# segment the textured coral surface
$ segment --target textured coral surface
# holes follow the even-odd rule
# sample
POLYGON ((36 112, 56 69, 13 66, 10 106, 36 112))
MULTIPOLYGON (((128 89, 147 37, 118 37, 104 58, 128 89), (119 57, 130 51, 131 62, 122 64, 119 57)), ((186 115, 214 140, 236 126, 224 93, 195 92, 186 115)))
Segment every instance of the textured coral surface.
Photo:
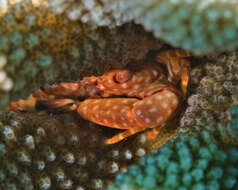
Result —
POLYGON ((188 105, 184 114, 180 121, 181 127, 180 132, 191 130, 189 129, 193 128, 197 128, 201 129, 207 125, 213 125, 220 122, 227 123, 229 119, 228 109, 234 104, 238 104, 238 52, 234 50, 233 52, 220 54, 214 57, 208 56, 193 62, 197 65, 191 70, 190 90, 190 94, 187 101, 188 105))
POLYGON ((70 20, 62 14, 58 15, 53 14, 49 7, 42 5, 36 6, 28 1, 22 1, 22 3, 16 3, 9 8, 8 12, 0 16, 0 70, 0 105, 1 109, 11 101, 26 97, 42 85, 55 83, 63 81, 75 81, 80 80, 83 76, 94 75, 103 73, 105 69, 121 66, 127 64, 130 60, 143 58, 150 49, 158 49, 162 45, 150 34, 145 32, 141 27, 134 24, 129 24, 122 27, 111 30, 107 28, 99 28, 93 31, 80 22, 70 20))
POLYGON ((17 114, 13 112, 0 113, 0 158, 1 162, 0 169, 0 189, 8 190, 13 189, 39 189, 43 190, 50 189, 71 189, 86 190, 97 189, 103 190, 113 179, 117 172, 126 170, 128 166, 136 161, 148 151, 145 145, 146 140, 144 136, 130 138, 130 140, 114 145, 103 146, 103 141, 114 133, 115 135, 115 130, 99 126, 79 119, 78 115, 70 114, 66 114, 50 115, 46 113, 33 113, 17 114))
MULTIPOLYGON (((114 135, 117 131, 90 123, 82 120, 75 114, 23 113, 4 112, 0 113, 0 189, 8 190, 23 189, 75 189, 80 190, 105 189, 113 180, 117 172, 125 172, 128 166, 137 162, 140 157, 154 149, 159 147, 176 134, 180 122, 179 137, 147 157, 143 157, 138 166, 133 166, 129 171, 128 175, 121 174, 117 177, 114 188, 149 189, 162 185, 164 189, 178 189, 183 190, 190 189, 194 190, 213 189, 237 189, 237 153, 237 106, 228 111, 231 106, 238 103, 238 51, 233 51, 199 57, 194 56, 191 60, 191 77, 187 100, 180 118, 171 121, 154 141, 147 141, 145 135, 141 134, 133 136, 118 144, 111 146, 102 146, 102 141, 114 135), (184 133, 195 129, 202 132, 184 133), (182 159, 181 154, 187 154, 186 159, 182 159), (214 132, 212 127, 218 128, 219 132, 214 132), (205 130, 203 126, 211 126, 205 130), (161 173, 155 174, 156 170, 161 173)), ((234 49, 237 45, 237 1, 179 0, 135 0, 131 1, 119 0, 112 1, 104 0, 0 0, 0 109, 6 107, 11 101, 26 97, 42 85, 54 84, 63 81, 76 81, 85 76, 98 75, 112 68, 121 68, 134 60, 140 60, 154 55, 154 50, 166 49, 159 40, 163 40, 174 47, 180 47, 192 51, 196 54, 201 54, 213 51, 218 52, 234 49)))
MULTIPOLYGON (((140 159, 139 164, 131 166, 128 172, 117 175, 114 185, 109 188, 111 190, 128 189, 126 190, 158 189, 165 190, 169 189, 184 190, 188 189, 197 190, 216 190, 237 189, 238 185, 238 170, 237 166, 238 162, 238 148, 229 144, 225 144, 222 140, 224 133, 228 129, 224 125, 222 132, 210 126, 198 131, 194 131, 187 134, 181 135, 168 143, 148 156, 145 156, 140 159)), ((233 129, 233 133, 235 132, 237 127, 238 105, 231 110, 232 118, 230 125, 237 125, 233 129)))
POLYGON ((94 27, 101 26, 117 26, 130 21, 134 21, 143 25, 148 30, 153 32, 155 36, 162 39, 173 46, 180 47, 198 54, 214 51, 221 51, 234 49, 238 44, 237 40, 238 34, 237 10, 238 2, 233 0, 229 1, 217 0, 213 1, 201 0, 146 0, 135 0, 131 1, 125 0, 96 0, 70 0, 48 0, 55 13, 60 13, 65 12, 70 19, 75 20, 77 19, 94 27))

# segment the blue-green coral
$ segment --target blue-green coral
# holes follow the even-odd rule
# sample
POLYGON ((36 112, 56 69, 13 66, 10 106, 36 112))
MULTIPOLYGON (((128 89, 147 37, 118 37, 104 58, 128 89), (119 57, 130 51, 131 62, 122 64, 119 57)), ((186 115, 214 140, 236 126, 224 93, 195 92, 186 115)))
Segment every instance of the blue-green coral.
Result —
POLYGON ((233 107, 232 107, 230 111, 230 114, 232 119, 230 123, 228 125, 228 131, 230 135, 234 138, 238 138, 238 105, 237 105, 233 107))
MULTIPOLYGON (((220 134, 217 130, 211 127, 207 127, 200 131, 194 131, 188 134, 182 135, 172 140, 158 150, 155 150, 151 155, 145 156, 140 160, 139 165, 133 165, 126 173, 118 174, 113 185, 109 187, 109 190, 117 190, 121 189, 136 190, 151 190, 158 189, 165 190, 169 189, 184 190, 188 189, 193 190, 216 190, 223 189, 221 190, 232 189, 238 186, 238 170, 237 166, 238 162, 238 148, 228 144, 225 144, 221 141, 220 134)), ((231 113, 235 116, 229 125, 234 125, 237 129, 238 106, 232 108, 231 113)))
POLYGON ((237 38, 238 36, 237 28, 238 30, 237 9, 237 1, 220 1, 222 0, 213 1, 201 0, 203 1, 191 0, 152 0, 148 1, 138 0, 132 1, 120 0, 116 2, 118 6, 112 6, 112 10, 121 15, 125 12, 137 22, 142 24, 146 29, 153 32, 155 36, 164 40, 173 46, 182 48, 193 52, 197 54, 207 53, 213 51, 218 51, 231 50, 238 46, 237 38))
MULTIPOLYGON (((233 49, 238 46, 237 37, 238 39, 237 1, 210 1, 204 0, 200 1, 194 0, 181 0, 177 1, 171 0, 154 0, 144 9, 145 11, 138 20, 147 30, 151 30, 156 36, 163 39, 167 42, 176 47, 180 47, 186 50, 190 50, 198 54, 214 51, 221 51, 233 49)), ((137 0, 137 2, 141 2, 141 0, 137 0)))
POLYGON ((234 106, 229 110, 229 111, 230 118, 231 120, 225 128, 224 127, 222 124, 218 124, 218 130, 219 130, 223 141, 228 143, 232 143, 233 144, 238 145, 238 104, 234 106))
POLYGON ((106 0, 94 1, 96 0, 84 1, 68 1, 64 0, 60 1, 54 0, 49 0, 50 4, 55 12, 67 12, 70 18, 75 19, 79 19, 93 26, 116 26, 132 20, 143 25, 148 30, 152 31, 155 35, 157 37, 164 40, 173 46, 182 48, 198 54, 214 51, 218 51, 231 50, 238 46, 237 38, 238 36, 237 1, 224 1, 220 0, 214 1, 201 0, 203 1, 193 0, 150 0, 146 1, 142 0, 135 0, 131 1, 125 0, 118 0, 114 1, 106 0))

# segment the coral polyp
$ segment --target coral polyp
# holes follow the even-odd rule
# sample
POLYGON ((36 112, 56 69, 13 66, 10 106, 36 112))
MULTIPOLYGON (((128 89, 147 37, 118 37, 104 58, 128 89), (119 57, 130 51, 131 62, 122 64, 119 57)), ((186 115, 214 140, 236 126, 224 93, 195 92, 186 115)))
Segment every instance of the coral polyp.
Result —
POLYGON ((72 21, 62 14, 55 15, 46 3, 41 2, 35 4, 36 1, 18 1, 20 2, 9 3, 7 12, 0 14, 0 55, 6 59, 7 63, 2 69, 7 79, 4 88, 8 88, 8 91, 1 90, 0 95, 0 109, 4 108, 13 100, 28 96, 32 92, 44 84, 50 84, 65 81, 80 80, 84 75, 101 74, 112 65, 115 66, 125 65, 133 59, 142 59, 150 49, 156 49, 161 47, 161 43, 145 32, 140 26, 133 24, 129 24, 125 26, 111 30, 107 28, 102 28, 95 30, 90 30, 84 23, 76 21, 72 21), (135 37, 135 32, 140 38, 135 37))
POLYGON ((126 142, 112 146, 105 146, 103 142, 110 134, 116 132, 111 130, 103 130, 94 124, 82 120, 73 114, 61 114, 53 116, 46 114, 37 114, 21 113, 17 114, 12 112, 0 113, 0 159, 3 164, 0 165, 0 189, 7 189, 11 188, 20 189, 39 189, 43 190, 50 189, 82 189, 87 190, 92 189, 96 190, 105 189, 108 184, 111 183, 116 173, 120 171, 126 171, 129 164, 134 163, 148 151, 146 145, 140 139, 132 138, 130 142, 126 142))
MULTIPOLYGON (((141 158, 138 165, 131 166, 127 172, 118 174, 114 183, 111 187, 107 188, 110 190, 129 189, 127 190, 140 190, 145 189, 150 190, 159 189, 163 190, 168 189, 201 189, 216 190, 223 189, 221 190, 236 189, 238 186, 238 170, 236 166, 238 162, 238 148, 227 144, 222 141, 222 137, 224 136, 224 132, 228 132, 227 127, 233 126, 234 133, 235 131, 234 123, 237 127, 237 115, 238 117, 237 106, 232 108, 231 112, 232 118, 231 123, 227 126, 222 126, 223 130, 219 131, 217 126, 208 126, 199 131, 193 131, 188 134, 183 134, 169 142, 161 148, 153 152, 149 155, 141 158)), ((234 139, 238 137, 233 136, 234 139)))
POLYGON ((237 96, 238 92, 237 90, 238 80, 237 76, 238 68, 238 59, 237 52, 235 51, 233 52, 220 54, 214 57, 205 58, 203 64, 199 65, 192 69, 190 74, 191 78, 191 96, 189 96, 187 101, 188 105, 182 118, 180 121, 181 126, 180 131, 188 131, 192 128, 198 128, 202 129, 204 125, 208 125, 215 124, 220 122, 227 123, 229 120, 229 116, 228 111, 230 107, 238 102, 237 96))
POLYGON ((195 0, 181 0, 177 1, 171 0, 150 0, 146 1, 142 0, 135 0, 131 1, 123 0, 116 0, 112 1, 108 0, 102 0, 98 1, 92 0, 88 1, 84 0, 78 1, 74 0, 70 1, 64 0, 59 1, 55 0, 49 0, 49 3, 55 13, 59 13, 66 12, 69 18, 74 20, 77 19, 94 27, 103 26, 111 27, 121 25, 127 22, 133 21, 142 25, 145 29, 153 32, 156 37, 161 39, 175 47, 179 47, 193 52, 197 54, 201 54, 216 51, 233 50, 238 46, 237 41, 237 31, 238 27, 236 6, 238 5, 236 1, 224 1, 220 0, 212 1, 203 0, 199 1, 195 0))
POLYGON ((11 78, 9 78, 4 70, 4 67, 7 63, 7 56, 4 54, 0 54, 0 90, 5 91, 6 91, 6 92, 11 90, 13 86, 13 82, 11 78))

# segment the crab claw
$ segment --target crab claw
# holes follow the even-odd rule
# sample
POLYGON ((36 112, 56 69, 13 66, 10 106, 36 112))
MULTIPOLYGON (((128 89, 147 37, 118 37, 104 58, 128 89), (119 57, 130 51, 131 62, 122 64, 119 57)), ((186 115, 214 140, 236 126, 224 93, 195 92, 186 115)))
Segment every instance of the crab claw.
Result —
POLYGON ((26 100, 22 99, 11 103, 7 110, 20 111, 28 111, 32 112, 35 111, 36 102, 40 100, 49 100, 54 99, 54 96, 50 96, 43 91, 42 89, 38 89, 36 92, 31 94, 26 100))
POLYGON ((49 110, 57 112, 58 111, 72 111, 76 109, 77 107, 74 100, 70 99, 56 99, 54 100, 40 100, 36 101, 35 105, 35 109, 38 111, 45 110, 49 110))
POLYGON ((7 109, 7 110, 20 111, 35 111, 36 99, 33 95, 30 95, 28 99, 26 100, 21 99, 21 100, 14 102, 12 102, 8 108, 7 109))

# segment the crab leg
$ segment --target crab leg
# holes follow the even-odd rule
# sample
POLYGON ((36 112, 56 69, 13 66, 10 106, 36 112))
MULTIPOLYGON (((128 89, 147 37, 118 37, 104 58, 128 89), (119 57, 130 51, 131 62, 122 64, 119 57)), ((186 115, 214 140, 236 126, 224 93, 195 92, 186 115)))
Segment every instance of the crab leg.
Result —
POLYGON ((177 81, 181 80, 181 89, 183 93, 184 97, 185 97, 187 90, 188 83, 189 79, 189 69, 190 71, 189 61, 184 58, 190 57, 193 55, 189 52, 181 50, 177 49, 179 50, 169 50, 158 54, 156 58, 157 60, 158 61, 166 65, 166 66, 168 70, 168 75, 169 73, 168 79, 170 82, 177 83, 177 81))
POLYGON ((80 116, 86 119, 95 123, 113 128, 122 129, 126 129, 126 131, 120 133, 105 141, 104 144, 113 144, 119 142, 127 137, 139 132, 145 130, 145 126, 138 120, 135 115, 132 111, 134 104, 141 100, 134 98, 107 98, 105 99, 88 99, 80 103, 80 104, 77 110, 80 116))
POLYGON ((189 74, 190 68, 187 60, 184 60, 184 65, 183 63, 181 74, 182 72, 181 77, 181 89, 184 97, 186 97, 188 84, 189 82, 189 74))
POLYGON ((73 98, 79 98, 84 99, 88 97, 99 97, 100 93, 100 91, 96 86, 96 81, 97 77, 93 77, 85 77, 82 81, 78 82, 63 82, 56 86, 52 86, 44 88, 43 89, 44 92, 48 94, 53 95, 58 98, 66 98, 64 97, 73 98))
POLYGON ((142 131, 146 129, 147 128, 142 128, 138 127, 136 128, 131 128, 123 132, 119 133, 119 134, 114 136, 111 138, 104 141, 105 144, 114 144, 130 136, 142 131))
POLYGON ((120 129, 128 129, 133 127, 134 126, 142 126, 144 125, 139 123, 135 118, 131 110, 132 110, 135 103, 139 101, 138 99, 134 98, 104 98, 100 99, 87 99, 79 103, 77 110, 79 115, 85 119, 91 121, 100 125, 108 126, 108 127, 120 129))
POLYGON ((67 82, 63 82, 58 85, 56 86, 51 86, 42 88, 45 93, 54 95, 59 96, 69 96, 75 94, 78 89, 79 91, 80 85, 78 82, 69 82, 65 83, 67 82))
POLYGON ((134 98, 116 98, 94 99, 88 99, 80 103, 77 109, 78 112, 81 117, 95 123, 113 128, 121 129, 125 129, 127 130, 105 141, 106 144, 116 143, 127 137, 144 130, 148 128, 153 128, 151 133, 148 132, 149 138, 155 138, 159 131, 161 127, 165 124, 168 119, 174 115, 178 107, 179 103, 179 99, 177 95, 173 92, 169 90, 164 90, 160 92, 148 97, 141 100, 134 98))
POLYGON ((156 137, 160 132, 160 130, 164 127, 165 123, 163 124, 158 126, 154 128, 146 133, 148 139, 152 139, 156 138, 156 137))

